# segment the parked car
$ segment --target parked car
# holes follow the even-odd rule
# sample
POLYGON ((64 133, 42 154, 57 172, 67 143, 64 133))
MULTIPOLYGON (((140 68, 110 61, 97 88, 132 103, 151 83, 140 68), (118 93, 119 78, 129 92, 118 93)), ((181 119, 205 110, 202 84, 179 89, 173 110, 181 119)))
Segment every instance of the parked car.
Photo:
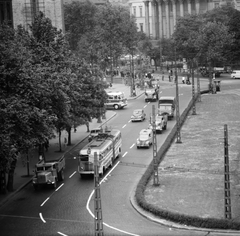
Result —
POLYGON ((88 138, 89 142, 95 137, 97 137, 100 132, 101 132, 101 128, 95 128, 91 130, 88 138))
POLYGON ((136 109, 133 111, 133 115, 131 116, 131 120, 132 122, 139 121, 144 121, 146 119, 146 115, 143 109, 136 109))
POLYGON ((235 79, 240 78, 240 70, 233 70, 231 74, 231 78, 235 79))

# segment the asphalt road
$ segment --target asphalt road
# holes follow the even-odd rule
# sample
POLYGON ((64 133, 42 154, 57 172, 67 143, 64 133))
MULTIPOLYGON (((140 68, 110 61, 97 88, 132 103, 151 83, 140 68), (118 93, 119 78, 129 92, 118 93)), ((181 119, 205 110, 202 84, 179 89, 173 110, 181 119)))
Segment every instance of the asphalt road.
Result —
MULTIPOLYGON (((81 179, 77 172, 77 160, 73 158, 78 152, 84 144, 79 144, 67 157, 64 182, 59 184, 58 188, 54 190, 50 188, 42 188, 35 192, 30 184, 21 191, 10 201, 5 204, 0 210, 0 234, 4 236, 13 236, 22 235, 26 236, 43 235, 94 235, 94 221, 92 213, 94 213, 93 202, 94 198, 93 191, 93 178, 81 179)), ((143 95, 139 99, 129 101, 128 108, 117 111, 117 115, 107 125, 121 130, 123 141, 122 156, 116 160, 113 168, 104 176, 101 186, 102 205, 104 226, 104 235, 202 235, 206 235, 206 232, 187 230, 180 230, 174 229, 149 221, 134 210, 130 204, 129 198, 140 178, 145 171, 147 166, 152 161, 152 148, 148 149, 137 149, 135 144, 140 130, 144 128, 148 127, 149 118, 152 111, 152 104, 158 105, 155 103, 145 103, 143 95), (137 108, 144 108, 147 115, 147 121, 133 123, 129 121, 133 110, 137 108)), ((192 95, 191 86, 179 84, 180 114, 187 105, 192 95)), ((177 120, 169 121, 167 130, 157 136, 158 149, 177 120)), ((175 86, 170 86, 162 89, 161 96, 171 95, 175 96, 175 86)))

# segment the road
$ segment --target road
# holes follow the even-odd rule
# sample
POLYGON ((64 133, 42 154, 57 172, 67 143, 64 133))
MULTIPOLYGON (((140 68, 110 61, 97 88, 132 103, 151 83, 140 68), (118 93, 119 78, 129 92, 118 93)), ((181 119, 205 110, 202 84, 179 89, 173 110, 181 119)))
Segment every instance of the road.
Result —
MULTIPOLYGON (((77 172, 77 159, 74 158, 85 143, 81 143, 70 153, 66 156, 65 182, 60 184, 56 190, 49 188, 42 188, 35 192, 30 184, 21 191, 10 201, 5 204, 0 210, 0 221, 1 235, 6 236, 13 236, 22 235, 26 236, 43 235, 94 235, 93 202, 93 178, 81 179, 77 172)), ((115 161, 114 166, 105 176, 102 181, 101 188, 102 205, 104 226, 104 235, 206 235, 206 232, 187 230, 178 230, 154 223, 148 220, 135 211, 131 205, 129 199, 136 185, 152 159, 152 148, 148 149, 137 149, 135 145, 140 129, 148 127, 149 119, 152 109, 152 105, 158 103, 145 103, 142 95, 139 99, 129 101, 127 109, 117 111, 117 115, 107 125, 121 130, 123 141, 122 156, 115 161), (129 121, 133 110, 137 108, 144 108, 147 115, 147 121, 133 123, 129 121)), ((191 86, 185 85, 179 85, 180 114, 187 105, 192 95, 191 86)), ((157 136, 157 147, 159 148, 172 128, 176 120, 168 121, 168 126, 167 130, 157 136)), ((175 96, 175 86, 163 88, 160 96, 175 96)))

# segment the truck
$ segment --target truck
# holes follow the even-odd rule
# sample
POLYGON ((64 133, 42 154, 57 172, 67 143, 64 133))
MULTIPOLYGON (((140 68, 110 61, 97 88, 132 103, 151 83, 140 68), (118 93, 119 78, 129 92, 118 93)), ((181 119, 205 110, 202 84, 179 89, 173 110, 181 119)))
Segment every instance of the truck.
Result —
POLYGON ((161 115, 167 115, 169 121, 170 120, 174 117, 175 108, 176 100, 175 102, 175 97, 169 96, 165 96, 167 97, 161 97, 159 98, 158 107, 158 114, 161 115))
POLYGON ((64 179, 65 159, 65 157, 63 156, 58 160, 48 160, 50 161, 41 160, 35 165, 34 176, 32 182, 34 189, 37 190, 37 188, 41 185, 52 185, 53 189, 57 187, 57 182, 59 181, 63 181, 64 179))
POLYGON ((150 102, 159 100, 158 99, 158 90, 155 88, 149 88, 145 89, 145 102, 150 102))
MULTIPOLYGON (((155 118, 156 129, 156 133, 157 133, 161 134, 163 130, 166 130, 167 129, 168 115, 166 114, 161 115, 157 114, 155 118)), ((149 126, 152 130, 153 126, 152 128, 152 124, 151 122, 149 126)), ((152 122, 152 117, 151 120, 152 122)))

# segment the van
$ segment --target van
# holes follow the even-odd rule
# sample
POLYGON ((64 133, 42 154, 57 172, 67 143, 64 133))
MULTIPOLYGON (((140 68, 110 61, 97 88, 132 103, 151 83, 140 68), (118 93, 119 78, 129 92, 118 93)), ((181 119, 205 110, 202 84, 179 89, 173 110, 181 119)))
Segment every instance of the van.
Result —
POLYGON ((236 79, 236 78, 240 78, 240 70, 233 70, 231 74, 231 78, 236 79))

